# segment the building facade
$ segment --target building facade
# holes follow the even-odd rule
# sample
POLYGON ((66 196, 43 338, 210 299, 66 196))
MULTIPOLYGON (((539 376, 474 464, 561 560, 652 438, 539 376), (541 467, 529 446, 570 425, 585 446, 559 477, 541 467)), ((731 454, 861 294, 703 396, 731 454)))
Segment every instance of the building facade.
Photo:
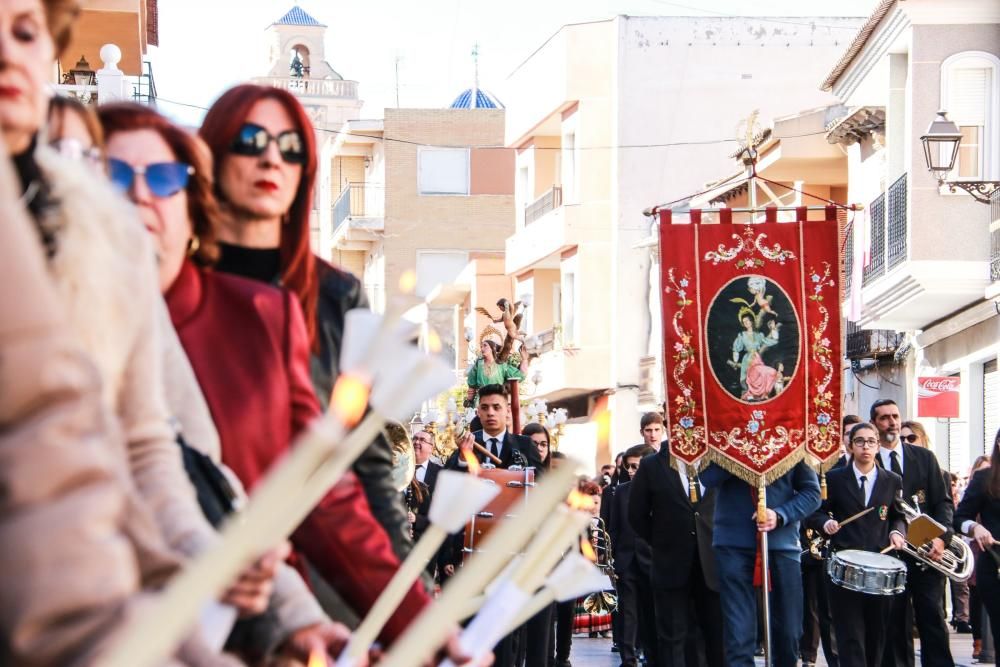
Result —
POLYGON ((952 180, 1000 180, 1000 3, 958 0, 946 4, 929 0, 882 1, 823 83, 851 112, 827 137, 848 152, 850 199, 866 203, 867 216, 855 229, 846 258, 852 293, 845 304, 845 315, 856 321, 854 333, 896 347, 892 360, 845 377, 845 393, 856 397, 855 407, 864 417, 872 400, 883 395, 897 399, 905 418, 921 418, 944 467, 963 475, 975 456, 991 450, 1000 422, 1000 373, 996 370, 1000 343, 1000 315, 994 299, 1000 294, 998 250, 994 237, 999 205, 983 205, 964 192, 941 187, 929 171, 920 138, 939 109, 945 109, 964 135, 952 180), (917 409, 917 378, 924 376, 957 376, 961 379, 960 416, 948 419, 922 418, 917 409))
POLYGON ((835 103, 833 95, 816 89, 815 81, 830 69, 861 20, 840 18, 777 19, 620 16, 610 20, 564 26, 511 74, 504 96, 507 106, 506 143, 517 150, 515 187, 516 231, 506 242, 506 270, 516 281, 516 298, 530 300, 526 321, 540 354, 530 372, 538 377, 534 394, 568 410, 571 417, 586 421, 599 397, 607 396, 612 416, 611 441, 595 450, 594 442, 565 440, 583 458, 601 462, 639 440, 639 414, 662 405, 662 373, 656 368, 660 344, 657 287, 650 279, 652 258, 644 240, 651 236, 653 222, 642 214, 650 205, 689 197, 731 169, 740 120, 758 108, 765 119, 835 103))

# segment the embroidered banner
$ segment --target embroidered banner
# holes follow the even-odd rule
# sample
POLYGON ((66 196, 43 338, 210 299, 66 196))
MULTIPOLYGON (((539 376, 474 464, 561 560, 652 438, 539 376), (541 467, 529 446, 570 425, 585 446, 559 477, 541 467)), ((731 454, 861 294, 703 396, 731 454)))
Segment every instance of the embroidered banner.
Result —
MULTIPOLYGON (((701 224, 701 211, 691 211, 692 224, 671 224, 670 211, 660 212, 660 246, 667 428, 673 457, 693 466, 713 461, 754 485, 762 475, 768 484, 808 455, 811 463, 825 470, 839 458, 841 387, 839 368, 841 352, 839 248, 835 207, 827 207, 825 221, 806 221, 806 208, 799 209, 796 223, 701 224)), ((774 220, 776 211, 768 211, 768 220, 774 220)))

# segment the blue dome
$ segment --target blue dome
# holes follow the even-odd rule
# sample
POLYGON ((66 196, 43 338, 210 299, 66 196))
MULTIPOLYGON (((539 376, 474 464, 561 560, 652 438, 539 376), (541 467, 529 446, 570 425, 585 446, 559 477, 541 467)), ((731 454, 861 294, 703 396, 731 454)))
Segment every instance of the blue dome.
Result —
MULTIPOLYGON (((490 93, 482 89, 477 89, 475 108, 492 109, 503 109, 504 105, 494 96, 490 93)), ((458 109, 466 109, 473 108, 472 101, 473 93, 473 89, 465 89, 452 103, 449 108, 458 109)))

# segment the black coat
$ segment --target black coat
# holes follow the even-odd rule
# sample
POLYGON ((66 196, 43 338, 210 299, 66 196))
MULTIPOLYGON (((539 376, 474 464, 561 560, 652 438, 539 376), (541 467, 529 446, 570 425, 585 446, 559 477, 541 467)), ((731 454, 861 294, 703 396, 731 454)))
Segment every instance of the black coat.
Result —
MULTIPOLYGON (((535 467, 537 479, 543 472, 542 462, 534 443, 527 436, 514 435, 507 432, 504 439, 501 454, 502 463, 496 466, 500 468, 508 468, 516 463, 514 451, 518 451, 526 467, 535 467)), ((445 469, 458 470, 466 470, 465 461, 460 459, 460 453, 457 449, 449 458, 445 465, 445 469)), ((474 431, 474 439, 481 445, 485 446, 484 431, 474 431)), ((476 455, 481 464, 489 458, 483 453, 476 451, 476 455)))
POLYGON ((621 575, 627 572, 634 560, 637 564, 640 570, 648 576, 651 572, 652 562, 652 550, 649 542, 637 536, 628 518, 629 500, 632 488, 632 482, 625 482, 613 487, 608 487, 613 490, 608 496, 607 528, 611 541, 615 572, 621 575))
POLYGON ((865 504, 852 466, 845 466, 830 471, 826 474, 828 494, 820 509, 805 521, 808 526, 824 536, 823 525, 832 518, 840 522, 869 507, 874 507, 874 510, 843 527, 830 539, 833 550, 854 549, 876 552, 880 551, 889 544, 889 533, 895 530, 906 536, 906 520, 894 502, 902 489, 902 481, 898 475, 885 469, 878 469, 877 475, 868 504, 865 504))
MULTIPOLYGON (((936 457, 933 452, 922 447, 901 442, 898 446, 903 447, 903 474, 902 478, 903 500, 912 506, 914 494, 919 497, 919 509, 945 527, 948 532, 941 537, 947 544, 952 534, 951 527, 953 523, 954 505, 949 486, 945 486, 941 470, 936 457)), ((876 457, 876 465, 883 466, 881 452, 876 457)))
POLYGON ((974 473, 954 514, 954 529, 960 532, 962 523, 969 520, 982 524, 995 538, 1000 539, 1000 498, 991 497, 988 492, 988 486, 991 470, 988 468, 974 473))
POLYGON ((677 588, 686 583, 697 557, 700 563, 706 584, 713 591, 720 590, 714 554, 712 549, 713 521, 717 491, 709 488, 698 504, 691 503, 688 489, 683 488, 678 472, 671 466, 668 447, 662 447, 659 452, 644 458, 632 482, 628 505, 628 518, 637 535, 650 543, 652 550, 652 582, 654 587, 677 588))
POLYGON ((428 488, 431 495, 433 494, 436 485, 438 474, 443 468, 443 466, 437 463, 432 460, 428 460, 426 464, 427 468, 423 482, 428 488))

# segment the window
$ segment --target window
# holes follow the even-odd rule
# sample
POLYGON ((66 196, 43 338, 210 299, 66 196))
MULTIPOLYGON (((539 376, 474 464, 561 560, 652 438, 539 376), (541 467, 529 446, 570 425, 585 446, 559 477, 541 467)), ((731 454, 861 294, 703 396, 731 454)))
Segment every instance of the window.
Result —
POLYGON ((989 180, 997 178, 1000 173, 1000 129, 997 122, 1000 105, 998 85, 1000 73, 1000 60, 995 55, 984 52, 971 51, 956 54, 946 59, 941 65, 941 102, 949 117, 959 128, 962 135, 955 171, 950 177, 954 179, 989 180))
POLYGON ((418 190, 421 195, 468 195, 470 179, 470 159, 469 150, 465 148, 451 148, 419 147, 418 152, 418 190))
POLYGON ((441 284, 447 285, 452 284, 468 263, 468 254, 463 251, 418 251, 416 261, 416 272, 417 276, 416 295, 420 297, 425 297, 436 287, 441 284))

